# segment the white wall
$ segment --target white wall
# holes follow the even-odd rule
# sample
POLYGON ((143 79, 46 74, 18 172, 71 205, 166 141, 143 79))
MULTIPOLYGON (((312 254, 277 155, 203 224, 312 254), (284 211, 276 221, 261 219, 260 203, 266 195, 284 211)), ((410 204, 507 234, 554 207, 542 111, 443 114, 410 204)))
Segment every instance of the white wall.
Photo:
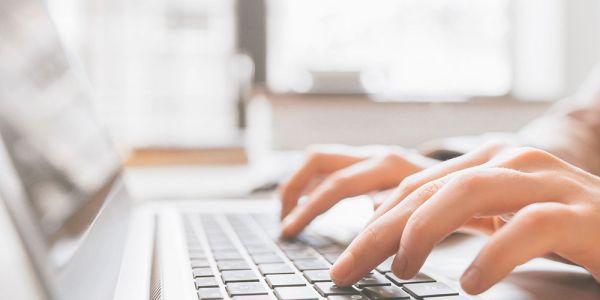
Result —
POLYGON ((514 131, 541 114, 548 106, 549 102, 520 102, 504 100, 479 102, 435 103, 377 103, 361 99, 321 98, 316 97, 299 99, 295 97, 278 97, 270 100, 270 111, 264 112, 264 119, 268 119, 272 133, 271 142, 274 149, 301 149, 313 143, 339 143, 356 145, 369 144, 395 144, 407 147, 415 147, 422 143, 436 138, 479 134, 491 131, 495 132, 514 131))

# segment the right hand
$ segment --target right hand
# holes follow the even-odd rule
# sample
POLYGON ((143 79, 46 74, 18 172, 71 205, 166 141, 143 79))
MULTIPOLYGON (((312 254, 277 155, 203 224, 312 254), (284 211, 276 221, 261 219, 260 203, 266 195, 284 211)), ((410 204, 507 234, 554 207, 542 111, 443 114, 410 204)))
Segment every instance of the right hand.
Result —
POLYGON ((322 146, 311 149, 304 163, 283 186, 281 190, 281 202, 282 236, 286 237, 295 236, 301 231, 315 218, 329 209, 342 199, 396 187, 405 177, 420 171, 434 164, 439 161, 422 156, 416 152, 396 147, 326 147, 322 146), (299 205, 298 200, 304 195, 308 196, 308 200, 299 205))

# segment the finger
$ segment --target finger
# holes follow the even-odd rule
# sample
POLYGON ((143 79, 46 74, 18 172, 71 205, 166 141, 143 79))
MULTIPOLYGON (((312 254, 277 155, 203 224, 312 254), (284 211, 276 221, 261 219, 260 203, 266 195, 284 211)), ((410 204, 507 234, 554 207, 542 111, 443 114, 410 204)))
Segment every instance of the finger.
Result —
POLYGON ((377 190, 387 189, 397 185, 409 172, 414 172, 409 168, 403 168, 397 163, 391 163, 387 157, 381 157, 362 161, 332 174, 319 185, 309 196, 308 201, 296 207, 284 220, 282 226, 282 236, 293 236, 297 234, 315 218, 326 211, 342 199, 349 197, 365 194, 377 190))
POLYGON ((397 251, 401 235, 401 231, 408 218, 417 207, 422 204, 416 201, 425 201, 434 194, 437 189, 443 186, 445 178, 441 178, 420 187, 414 192, 421 197, 415 197, 415 201, 406 201, 395 207, 387 213, 370 224, 358 235, 334 264, 331 270, 331 276, 333 280, 337 285, 344 286, 350 285, 358 281, 378 265, 397 251))
POLYGON ((486 290, 506 276, 517 266, 537 257, 541 257, 559 248, 561 244, 568 243, 569 236, 568 232, 572 229, 577 218, 575 213, 566 205, 558 203, 537 203, 520 210, 511 221, 493 236, 461 278, 461 284, 464 290, 471 294, 478 294, 486 290))
POLYGON ((316 152, 309 155, 305 162, 292 176, 283 186, 281 190, 281 202, 282 200, 281 215, 282 220, 297 204, 298 200, 313 178, 323 174, 327 174, 341 169, 363 160, 365 157, 342 154, 320 152, 316 152))
POLYGON ((548 185, 544 177, 537 174, 524 173, 508 169, 494 168, 473 168, 451 174, 446 184, 438 192, 422 205, 411 215, 404 228, 398 253, 392 266, 394 273, 401 278, 410 278, 416 274, 435 245, 444 238, 474 217, 496 215, 516 211, 534 202, 557 201, 554 197, 560 187, 548 185))
POLYGON ((440 163, 408 177, 402 182, 396 191, 376 210, 368 224, 387 212, 420 186, 454 172, 479 165, 488 161, 496 154, 504 149, 506 145, 502 143, 494 142, 485 145, 473 151, 461 156, 440 163))

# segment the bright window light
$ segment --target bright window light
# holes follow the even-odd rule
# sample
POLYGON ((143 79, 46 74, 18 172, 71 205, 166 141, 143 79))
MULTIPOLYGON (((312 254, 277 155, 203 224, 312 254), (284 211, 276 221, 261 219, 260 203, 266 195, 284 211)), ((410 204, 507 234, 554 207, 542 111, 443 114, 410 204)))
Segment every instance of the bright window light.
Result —
POLYGON ((296 92, 351 93, 358 92, 392 96, 396 98, 417 97, 495 96, 509 94, 512 85, 511 38, 511 25, 510 0, 378 0, 374 1, 358 0, 273 0, 269 2, 268 39, 268 83, 271 88, 279 92, 296 92))

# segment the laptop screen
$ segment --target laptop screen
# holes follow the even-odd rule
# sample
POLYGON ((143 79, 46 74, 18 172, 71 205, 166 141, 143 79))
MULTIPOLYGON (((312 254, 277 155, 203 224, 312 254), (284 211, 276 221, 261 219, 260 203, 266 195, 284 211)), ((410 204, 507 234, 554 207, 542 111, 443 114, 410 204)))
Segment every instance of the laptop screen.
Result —
POLYGON ((94 114, 86 83, 75 70, 67 57, 42 1, 5 0, 0 2, 0 133, 23 186, 26 196, 38 219, 41 230, 51 248, 73 244, 89 224, 102 204, 103 196, 119 169, 119 159, 102 127, 98 123, 94 114))

